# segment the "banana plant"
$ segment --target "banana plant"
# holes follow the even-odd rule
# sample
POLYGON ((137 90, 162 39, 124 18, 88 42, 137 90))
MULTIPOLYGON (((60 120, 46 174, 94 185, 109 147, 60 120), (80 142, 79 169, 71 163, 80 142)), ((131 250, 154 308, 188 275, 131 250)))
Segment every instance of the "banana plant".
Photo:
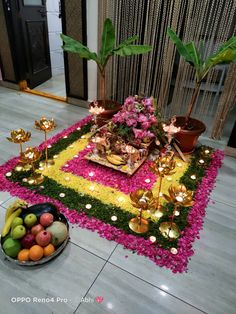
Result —
POLYGON ((219 47, 217 51, 204 59, 204 43, 201 41, 199 49, 193 41, 184 44, 174 31, 170 28, 168 28, 167 33, 170 38, 175 45, 177 50, 184 60, 194 67, 195 71, 195 86, 187 111, 185 118, 185 127, 187 128, 189 124, 189 120, 193 109, 196 103, 197 97, 199 93, 202 80, 206 77, 209 71, 217 65, 224 64, 228 64, 236 61, 236 36, 233 36, 219 47))
POLYGON ((105 71, 107 63, 112 55, 116 55, 124 57, 124 56, 128 56, 146 53, 152 50, 152 47, 147 45, 135 45, 131 43, 138 39, 138 36, 134 36, 130 37, 117 46, 115 45, 116 41, 115 30, 111 20, 108 17, 104 22, 102 35, 101 48, 98 54, 95 52, 91 52, 88 47, 85 46, 80 42, 68 36, 61 34, 61 37, 64 43, 63 47, 62 47, 65 51, 75 53, 79 55, 79 57, 89 60, 92 60, 96 62, 99 72, 101 76, 101 91, 102 99, 105 100, 106 98, 105 75, 105 71))

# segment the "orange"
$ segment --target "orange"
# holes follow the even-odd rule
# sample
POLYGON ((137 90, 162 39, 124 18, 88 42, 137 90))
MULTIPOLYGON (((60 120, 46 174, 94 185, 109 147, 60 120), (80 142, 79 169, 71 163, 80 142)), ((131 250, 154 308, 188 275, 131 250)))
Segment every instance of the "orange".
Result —
POLYGON ((44 252, 44 256, 48 256, 54 253, 55 249, 54 245, 50 243, 50 244, 47 245, 47 246, 43 248, 44 252))
POLYGON ((17 258, 19 261, 28 261, 29 259, 29 249, 21 249, 23 250, 19 251, 17 258))
POLYGON ((40 260, 43 256, 43 249, 42 247, 38 245, 35 245, 31 247, 29 251, 29 258, 34 261, 36 261, 40 260))

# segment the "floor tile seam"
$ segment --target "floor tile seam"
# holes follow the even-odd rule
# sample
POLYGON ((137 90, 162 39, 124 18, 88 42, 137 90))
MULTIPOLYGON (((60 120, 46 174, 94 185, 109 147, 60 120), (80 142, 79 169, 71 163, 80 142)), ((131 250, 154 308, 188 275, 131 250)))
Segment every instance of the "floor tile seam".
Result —
MULTIPOLYGON (((214 198, 215 199, 211 198, 212 201, 219 203, 223 205, 226 205, 235 209, 236 209, 236 202, 235 204, 222 201, 214 197, 214 198)), ((213 205, 211 204, 210 204, 211 206, 213 205)))
POLYGON ((132 273, 117 265, 108 260, 108 262, 107 263, 127 273, 149 285, 165 293, 181 302, 185 303, 185 304, 190 306, 205 314, 209 314, 208 313, 192 304, 171 293, 148 281, 132 273))
MULTIPOLYGON (((0 206, 1 206, 5 209, 6 209, 8 208, 3 205, 10 200, 10 199, 16 197, 14 196, 10 196, 10 197, 1 203, 0 206)), ((1 191, 0 190, 0 192, 1 192, 1 191)))
POLYGON ((71 240, 71 237, 69 240, 70 243, 83 250, 86 251, 86 252, 91 254, 94 255, 94 256, 99 258, 106 262, 107 262, 109 257, 107 259, 103 257, 102 257, 95 253, 83 247, 71 240))
MULTIPOLYGON (((110 254, 108 258, 99 272, 90 286, 84 295, 83 297, 84 299, 89 292, 93 286, 94 284, 97 280, 103 270, 107 264, 110 257, 113 253, 118 245, 119 244, 117 244, 110 254)), ((77 307, 73 313, 74 314, 75 314, 78 309, 82 303, 81 301, 80 301, 77 307)))

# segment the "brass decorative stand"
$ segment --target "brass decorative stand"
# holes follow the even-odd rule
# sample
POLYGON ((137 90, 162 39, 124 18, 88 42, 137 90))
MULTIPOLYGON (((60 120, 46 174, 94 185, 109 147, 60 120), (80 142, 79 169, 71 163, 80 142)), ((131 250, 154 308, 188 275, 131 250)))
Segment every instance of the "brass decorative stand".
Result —
POLYGON ((27 150, 21 154, 21 160, 23 163, 30 164, 32 167, 32 175, 28 178, 27 179, 28 184, 31 185, 36 185, 40 184, 44 181, 44 177, 42 174, 36 173, 35 167, 34 164, 40 158, 42 154, 42 152, 37 150, 38 149, 30 147, 25 149, 27 150))
POLYGON ((36 129, 37 129, 44 132, 45 138, 45 160, 41 161, 39 165, 41 169, 42 168, 46 168, 51 167, 55 163, 53 159, 48 159, 48 144, 47 133, 55 129, 56 125, 53 119, 47 119, 44 117, 42 117, 39 121, 35 121, 35 125, 36 129))

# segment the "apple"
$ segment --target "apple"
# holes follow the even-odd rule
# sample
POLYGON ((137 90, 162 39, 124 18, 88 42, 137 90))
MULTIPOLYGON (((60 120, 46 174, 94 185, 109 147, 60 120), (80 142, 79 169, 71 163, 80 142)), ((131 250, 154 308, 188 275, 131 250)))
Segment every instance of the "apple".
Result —
POLYGON ((15 217, 12 222, 11 225, 11 229, 13 229, 17 226, 19 225, 23 225, 23 219, 20 217, 15 217))
POLYGON ((11 235, 13 239, 19 239, 23 238, 26 233, 26 229, 23 225, 19 225, 17 226, 12 230, 11 235))
POLYGON ((46 246, 50 243, 52 236, 50 232, 45 230, 41 231, 37 234, 35 239, 38 245, 42 246, 42 247, 46 246))
POLYGON ((44 230, 44 227, 40 224, 36 224, 38 225, 34 225, 31 229, 31 233, 36 236, 40 231, 44 230))
POLYGON ((40 224, 45 227, 46 227, 52 224, 54 219, 54 216, 50 213, 43 213, 40 217, 40 224))
POLYGON ((28 249, 32 247, 32 246, 36 244, 35 240, 35 236, 33 234, 29 233, 27 233, 21 240, 21 244, 24 248, 28 249))
POLYGON ((34 225, 36 224, 37 220, 37 216, 35 214, 31 213, 29 215, 28 213, 24 219, 24 222, 27 227, 30 228, 34 225))

